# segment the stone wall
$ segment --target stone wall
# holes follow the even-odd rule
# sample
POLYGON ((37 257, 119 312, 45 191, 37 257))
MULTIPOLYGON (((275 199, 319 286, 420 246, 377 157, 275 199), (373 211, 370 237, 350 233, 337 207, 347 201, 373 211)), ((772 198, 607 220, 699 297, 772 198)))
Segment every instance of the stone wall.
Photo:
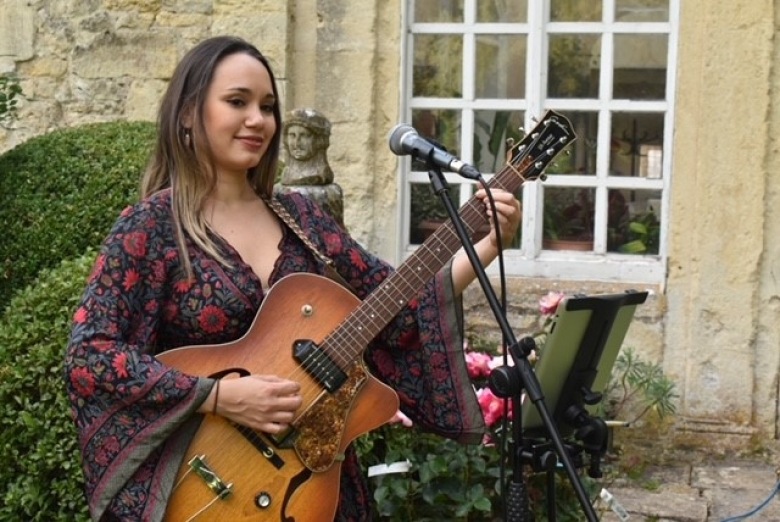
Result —
POLYGON ((177 62, 192 45, 210 35, 226 32, 247 38, 269 55, 284 88, 286 84, 286 38, 289 16, 285 5, 271 0, 255 2, 256 8, 247 13, 243 2, 193 0, 177 2, 146 0, 3 0, 0 4, 0 72, 14 72, 21 78, 24 95, 19 118, 10 131, 0 130, 0 150, 6 150, 31 137, 57 128, 117 119, 154 120, 159 99, 177 62))

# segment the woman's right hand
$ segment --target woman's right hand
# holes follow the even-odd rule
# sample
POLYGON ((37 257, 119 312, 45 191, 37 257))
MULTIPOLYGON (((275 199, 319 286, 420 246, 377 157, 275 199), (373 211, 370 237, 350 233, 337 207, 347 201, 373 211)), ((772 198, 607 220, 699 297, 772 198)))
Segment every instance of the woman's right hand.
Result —
POLYGON ((207 412, 217 411, 216 413, 234 422, 253 429, 271 434, 283 432, 288 428, 302 402, 299 383, 271 375, 253 375, 240 378, 228 378, 220 380, 218 398, 216 392, 216 383, 204 404, 207 412), (214 404, 215 397, 217 402, 215 411, 214 404))

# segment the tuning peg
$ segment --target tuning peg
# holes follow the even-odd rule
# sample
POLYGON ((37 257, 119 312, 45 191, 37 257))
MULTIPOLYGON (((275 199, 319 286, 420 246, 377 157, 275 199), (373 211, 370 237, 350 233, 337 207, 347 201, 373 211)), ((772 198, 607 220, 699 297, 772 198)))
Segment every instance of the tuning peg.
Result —
POLYGON ((547 174, 545 173, 543 173, 539 175, 539 179, 542 181, 546 181, 547 177, 547 174))

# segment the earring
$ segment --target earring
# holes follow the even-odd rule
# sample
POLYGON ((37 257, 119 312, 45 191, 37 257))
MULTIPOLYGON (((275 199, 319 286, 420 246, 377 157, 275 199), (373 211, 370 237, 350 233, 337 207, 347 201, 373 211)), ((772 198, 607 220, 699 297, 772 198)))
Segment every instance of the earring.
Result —
POLYGON ((184 140, 185 146, 189 148, 191 145, 191 130, 188 128, 184 128, 184 140))

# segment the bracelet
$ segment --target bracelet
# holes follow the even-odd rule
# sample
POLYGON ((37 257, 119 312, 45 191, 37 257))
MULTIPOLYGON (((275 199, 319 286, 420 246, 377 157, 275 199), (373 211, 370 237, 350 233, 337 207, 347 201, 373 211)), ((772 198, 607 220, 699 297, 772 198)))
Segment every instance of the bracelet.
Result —
POLYGON ((215 415, 217 414, 217 408, 219 392, 220 381, 218 378, 216 381, 215 387, 214 402, 213 400, 212 414, 215 415))

